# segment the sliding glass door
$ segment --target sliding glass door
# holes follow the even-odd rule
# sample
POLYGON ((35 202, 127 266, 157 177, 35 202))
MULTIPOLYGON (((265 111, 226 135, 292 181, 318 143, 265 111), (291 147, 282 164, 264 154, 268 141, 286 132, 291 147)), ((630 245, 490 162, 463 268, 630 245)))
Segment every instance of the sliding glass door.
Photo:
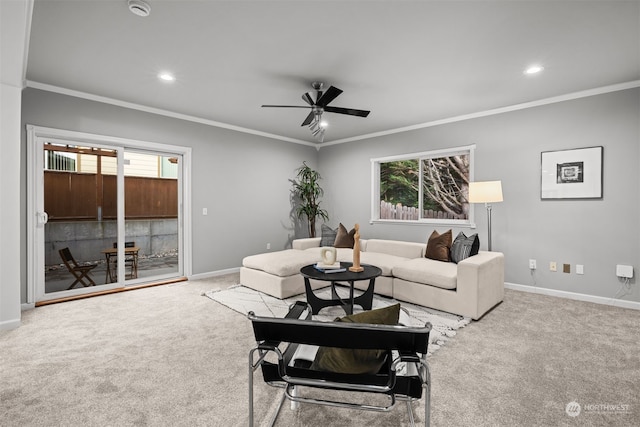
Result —
POLYGON ((128 284, 148 280, 175 276, 180 270, 180 239, 181 231, 179 225, 180 195, 179 190, 182 156, 139 150, 134 151, 126 150, 124 154, 125 229, 124 245, 125 257, 125 279, 128 284))
POLYGON ((119 152, 117 147, 102 147, 86 144, 78 144, 61 141, 47 141, 42 144, 43 209, 44 253, 44 295, 57 294, 67 295, 79 291, 94 291, 116 281, 109 279, 109 271, 117 271, 117 255, 109 259, 111 243, 117 241, 117 220, 118 202, 116 181, 119 152))
POLYGON ((185 276, 182 247, 184 243, 183 201, 185 181, 183 175, 184 153, 145 148, 131 141, 117 140, 120 146, 92 135, 79 141, 75 133, 52 136, 38 136, 38 128, 31 127, 29 132, 30 154, 34 164, 30 166, 30 193, 28 209, 33 220, 29 221, 30 243, 28 301, 34 302, 68 297, 185 276))

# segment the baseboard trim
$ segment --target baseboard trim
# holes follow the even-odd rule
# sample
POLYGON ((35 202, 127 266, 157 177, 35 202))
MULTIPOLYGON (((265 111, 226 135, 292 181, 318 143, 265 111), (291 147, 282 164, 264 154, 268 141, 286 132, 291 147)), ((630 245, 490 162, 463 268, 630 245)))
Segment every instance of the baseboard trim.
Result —
POLYGON ((197 280, 220 276, 230 274, 239 273, 240 267, 232 268, 227 269, 208 272, 195 274, 188 276, 188 280, 197 280))
POLYGON ((17 319, 5 320, 7 321, 0 322, 0 330, 12 330, 17 328, 21 326, 21 320, 22 319, 18 318, 17 319))
POLYGON ((540 294, 557 297, 575 300, 590 302, 605 305, 631 309, 640 310, 640 302, 630 301, 584 294, 550 289, 505 282, 505 288, 520 291, 540 294))
POLYGON ((35 308, 35 303, 22 303, 21 306, 21 311, 25 311, 30 310, 35 308))

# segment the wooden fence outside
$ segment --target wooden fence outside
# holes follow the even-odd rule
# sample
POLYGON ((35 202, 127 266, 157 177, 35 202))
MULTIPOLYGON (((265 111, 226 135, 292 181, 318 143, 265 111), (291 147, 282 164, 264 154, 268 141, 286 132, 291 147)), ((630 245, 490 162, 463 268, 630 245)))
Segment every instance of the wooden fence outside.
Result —
MULTIPOLYGON (((411 220, 417 220, 421 219, 419 214, 420 212, 418 208, 404 206, 400 204, 394 204, 382 201, 380 203, 380 219, 411 220)), ((424 219, 460 219, 464 220, 469 218, 464 214, 460 215, 452 214, 447 212, 430 210, 425 210, 422 217, 424 219)))
MULTIPOLYGON (((45 209, 50 221, 115 219, 117 215, 117 188, 116 175, 100 175, 93 173, 84 173, 53 171, 45 171, 44 178, 44 187, 45 209)), ((178 212, 177 179, 138 177, 127 176, 125 180, 125 219, 177 218, 178 212)))

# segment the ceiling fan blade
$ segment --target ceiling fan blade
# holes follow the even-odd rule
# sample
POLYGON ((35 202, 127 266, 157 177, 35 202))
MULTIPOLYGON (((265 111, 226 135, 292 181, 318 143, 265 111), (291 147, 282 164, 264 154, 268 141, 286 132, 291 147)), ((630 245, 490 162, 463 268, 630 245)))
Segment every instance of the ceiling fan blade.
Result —
POLYGON ((333 86, 330 86, 327 91, 322 94, 322 95, 318 100, 316 104, 317 106, 324 107, 332 101, 343 92, 343 91, 333 86))
POLYGON ((314 106, 315 104, 311 95, 309 92, 302 94, 302 99, 311 106, 314 106))
POLYGON ((343 114, 362 117, 366 117, 369 115, 370 111, 347 108, 338 107, 334 107, 326 106, 328 107, 324 107, 324 111, 334 113, 343 114))
POLYGON ((308 126, 313 120, 315 116, 315 112, 312 110, 308 115, 304 121, 301 126, 308 126))
POLYGON ((278 108, 311 108, 308 106, 303 106, 285 105, 263 105, 260 107, 278 108))

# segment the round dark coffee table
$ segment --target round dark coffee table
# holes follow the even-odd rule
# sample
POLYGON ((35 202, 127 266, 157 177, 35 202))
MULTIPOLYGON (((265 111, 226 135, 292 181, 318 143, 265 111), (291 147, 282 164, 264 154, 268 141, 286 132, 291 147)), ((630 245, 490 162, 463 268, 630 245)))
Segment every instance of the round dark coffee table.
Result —
POLYGON ((322 308, 330 306, 342 306, 346 314, 352 314, 354 304, 360 305, 364 310, 371 310, 376 277, 382 274, 381 269, 373 265, 361 264, 364 270, 360 272, 351 272, 347 269, 353 265, 349 262, 341 262, 341 267, 348 270, 344 272, 330 273, 325 273, 315 268, 315 264, 307 265, 299 271, 304 278, 307 301, 312 309, 312 314, 317 314, 322 308), (310 279, 331 282, 331 291, 332 299, 327 300, 318 298, 314 293, 310 285, 310 279), (369 280, 369 285, 364 293, 354 298, 354 281, 369 280), (342 299, 337 293, 335 288, 336 284, 345 284, 339 282, 347 282, 350 288, 349 299, 342 299))

